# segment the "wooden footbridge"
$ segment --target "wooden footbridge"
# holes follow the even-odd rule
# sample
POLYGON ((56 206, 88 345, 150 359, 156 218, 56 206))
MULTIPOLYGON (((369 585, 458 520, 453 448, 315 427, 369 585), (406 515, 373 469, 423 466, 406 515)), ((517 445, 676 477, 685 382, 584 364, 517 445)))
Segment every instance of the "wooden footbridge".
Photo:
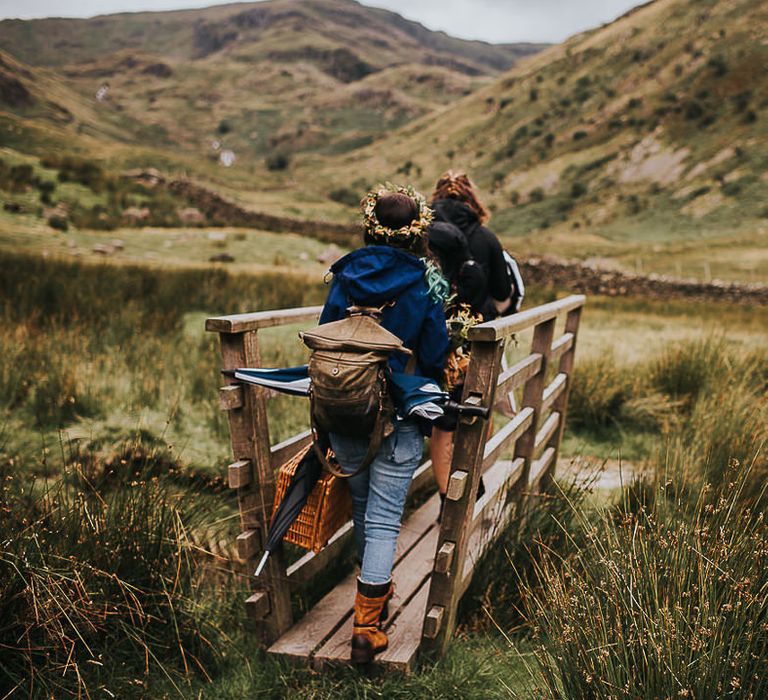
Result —
MULTIPOLYGON (((443 653, 454 631, 458 605, 485 550, 504 533, 515 514, 523 515, 533 496, 545 489, 552 479, 565 424, 567 402, 580 317, 585 297, 575 295, 473 327, 470 332, 472 349, 463 402, 494 407, 499 414, 494 421, 462 418, 457 429, 453 459, 442 523, 437 523, 439 500, 436 493, 404 519, 393 572, 396 588, 388 622, 389 648, 376 657, 378 663, 408 671, 421 648, 443 653), (532 331, 531 351, 508 367, 504 353, 509 340, 532 331), (483 498, 475 499, 481 474, 486 488, 483 498), (492 424, 499 428, 491 435, 492 424)), ((261 577, 252 580, 252 592, 245 605, 270 653, 317 667, 349 661, 356 572, 350 572, 297 622, 291 604, 291 591, 308 585, 331 564, 337 562, 352 538, 352 523, 344 524, 320 553, 308 553, 288 567, 280 551, 271 556, 261 577)), ((270 443, 265 389, 233 383, 220 389, 220 407, 228 412, 234 462, 228 466, 229 485, 237 490, 242 531, 237 540, 237 554, 253 568, 269 524, 274 493, 276 468, 309 443, 308 430, 276 445, 270 443)), ((321 307, 313 307, 208 318, 205 329, 220 334, 223 369, 261 366, 258 333, 269 327, 298 323, 316 323, 321 307)), ((424 462, 414 476, 411 493, 424 492, 431 482, 431 462, 424 462)))

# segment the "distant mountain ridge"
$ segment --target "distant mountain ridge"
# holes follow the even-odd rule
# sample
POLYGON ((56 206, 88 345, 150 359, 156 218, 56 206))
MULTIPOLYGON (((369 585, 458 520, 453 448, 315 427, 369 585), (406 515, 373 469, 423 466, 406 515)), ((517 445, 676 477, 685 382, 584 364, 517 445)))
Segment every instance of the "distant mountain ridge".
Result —
MULTIPOLYGON (((109 15, 86 19, 7 20, 0 22, 0 47, 18 61, 49 74, 54 70, 77 101, 87 102, 98 118, 80 123, 73 108, 59 105, 73 114, 79 132, 112 139, 117 132, 121 142, 161 149, 171 147, 191 157, 217 158, 224 149, 241 161, 252 163, 272 155, 276 165, 300 152, 336 153, 352 149, 470 92, 521 58, 542 49, 542 44, 499 45, 456 39, 384 10, 366 7, 352 0, 270 0, 266 2, 223 5, 197 10, 109 15)), ((3 100, 0 93, 0 105, 25 118, 30 114, 18 100, 3 100)), ((46 110, 36 110, 35 118, 46 119, 46 110)), ((13 78, 24 87, 26 78, 16 74, 13 78)), ((54 123, 60 123, 55 115, 47 114, 54 123)))

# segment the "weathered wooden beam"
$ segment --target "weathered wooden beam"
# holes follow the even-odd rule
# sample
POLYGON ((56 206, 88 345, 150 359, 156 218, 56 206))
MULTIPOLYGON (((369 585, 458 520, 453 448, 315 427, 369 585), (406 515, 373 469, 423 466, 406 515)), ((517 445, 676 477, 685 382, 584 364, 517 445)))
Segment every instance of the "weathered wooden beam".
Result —
MULTIPOLYGON (((227 411, 234 461, 249 460, 252 466, 250 483, 237 489, 242 537, 238 539, 238 552, 242 558, 250 558, 263 548, 262 538, 268 527, 274 498, 275 476, 270 459, 270 444, 266 408, 266 394, 262 387, 243 385, 243 408, 227 411)), ((282 553, 278 550, 272 553, 258 581, 250 579, 254 592, 263 591, 269 595, 270 612, 259 625, 259 633, 265 643, 269 643, 290 627, 292 620, 290 593, 285 574, 285 564, 282 553)), ((257 332, 250 331, 241 333, 221 332, 220 337, 223 370, 241 367, 261 367, 257 332)), ((238 383, 233 379, 228 379, 230 384, 238 383)))
POLYGON ((250 460, 238 460, 228 466, 228 484, 230 488, 240 488, 246 486, 252 482, 252 465, 250 460))
POLYGON ((351 519, 341 527, 330 539, 325 547, 316 553, 310 551, 288 567, 286 572, 290 585, 294 588, 309 581, 324 570, 329 563, 336 561, 353 537, 353 525, 351 519))
POLYGON ((446 494, 446 499, 452 501, 456 501, 460 500, 465 490, 469 477, 468 471, 458 470, 451 473, 449 479, 446 494))
POLYGON ((242 386, 238 384, 233 384, 219 388, 219 403, 221 411, 229 411, 242 408, 244 404, 244 399, 242 386))
POLYGON ((533 454, 537 458, 547 444, 548 445, 550 440, 556 432, 559 426, 560 420, 560 414, 554 411, 547 419, 537 433, 534 444, 534 449, 533 454))
POLYGON ((544 415, 552 406, 566 388, 567 376, 565 373, 558 373, 550 384, 544 389, 540 411, 541 415, 544 415))
POLYGON ((224 333, 242 333, 270 327, 305 322, 316 321, 322 310, 322 306, 289 309, 273 310, 208 318, 205 324, 206 331, 224 333))
POLYGON ((433 605, 427 613, 424 621, 423 636, 429 639, 435 639, 439 633, 441 629, 445 612, 445 608, 443 606, 433 605))
POLYGON ((260 541, 259 532, 256 528, 252 530, 248 530, 239 534, 236 539, 238 556, 240 559, 245 561, 253 559, 260 550, 260 541))
POLYGON ((549 447, 544 452, 542 456, 532 464, 530 473, 528 486, 531 491, 539 485, 539 481, 544 477, 549 467, 553 465, 556 452, 554 447, 549 447))
POLYGON ((270 613, 269 597, 268 594, 263 591, 254 592, 249 598, 246 599, 246 611, 249 618, 253 621, 260 621, 270 613))
POLYGON ((575 339, 573 333, 567 331, 552 343, 549 360, 552 363, 556 361, 572 347, 575 339))
POLYGON ((280 465, 284 464, 294 457, 312 441, 312 435, 311 430, 307 430, 290 437, 270 448, 270 460, 273 469, 277 469, 280 465))
POLYGON ((455 543, 453 542, 445 541, 436 554, 434 569, 440 573, 447 573, 452 563, 455 550, 455 543))
POLYGON ((541 367, 542 355, 537 353, 528 356, 511 367, 501 373, 498 380, 497 395, 505 396, 511 391, 524 384, 529 378, 537 373, 541 367))
MULTIPOLYGON (((502 317, 475 326, 469 329, 468 336, 471 341, 481 341, 488 342, 497 341, 530 327, 538 325, 555 318, 559 315, 570 311, 583 305, 585 299, 584 295, 572 295, 565 298, 546 304, 529 309, 523 312, 502 317)), ((543 351, 549 353, 551 346, 551 337, 550 342, 543 351)))
POLYGON ((582 310, 582 305, 568 312, 565 322, 565 331, 573 336, 573 341, 568 350, 560 359, 558 370, 560 374, 566 375, 565 387, 553 404, 553 411, 560 413, 561 419, 558 432, 553 436, 550 444, 555 450, 552 463, 552 468, 547 471, 541 486, 546 489, 554 476, 557 464, 559 451, 566 423, 568 403, 575 357, 576 343, 582 310))
MULTIPOLYGON (((555 324, 555 317, 550 317, 535 327, 532 342, 532 352, 542 354, 542 362, 539 371, 526 382, 523 394, 522 407, 530 407, 533 411, 533 417, 528 428, 524 431, 516 443, 514 456, 525 460, 523 483, 527 483, 531 463, 534 457, 535 443, 543 395, 544 385, 548 364, 548 354, 551 347, 555 324)), ((519 488, 518 497, 522 500, 524 496, 523 490, 519 488)))
MULTIPOLYGON (((441 521, 438 552, 445 542, 455 542, 454 556, 446 572, 433 571, 430 584, 427 609, 431 610, 436 606, 444 609, 441 625, 435 629, 428 625, 425 638, 427 645, 439 653, 444 653, 455 625, 457 609, 461 594, 459 587, 471 520, 480 479, 485 444, 489 430, 489 420, 479 420, 472 423, 459 422, 454 440, 454 450, 451 468, 452 474, 466 473, 465 477, 457 477, 464 483, 458 500, 446 498, 441 521)), ((479 397, 481 406, 493 406, 504 342, 472 342, 470 362, 465 382, 463 401, 471 397, 479 397)))
POLYGON ((511 421, 504 426, 488 440, 485 446, 482 466, 483 472, 490 468, 499 458, 504 450, 510 448, 524 431, 529 427, 533 417, 533 410, 530 406, 521 410, 511 421))

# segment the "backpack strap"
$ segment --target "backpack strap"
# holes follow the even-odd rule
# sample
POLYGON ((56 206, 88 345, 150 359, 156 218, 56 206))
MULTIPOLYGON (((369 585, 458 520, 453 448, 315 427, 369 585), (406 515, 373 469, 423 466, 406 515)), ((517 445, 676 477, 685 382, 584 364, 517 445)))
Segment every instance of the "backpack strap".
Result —
POLYGON ((377 454, 384 438, 384 432, 387 419, 384 411, 380 410, 375 423, 370 439, 367 451, 361 462, 352 472, 346 473, 334 467, 326 457, 324 450, 320 446, 318 438, 319 431, 315 423, 312 410, 310 410, 311 424, 311 428, 313 435, 313 448, 322 466, 330 473, 339 478, 346 479, 355 476, 368 468, 377 454))

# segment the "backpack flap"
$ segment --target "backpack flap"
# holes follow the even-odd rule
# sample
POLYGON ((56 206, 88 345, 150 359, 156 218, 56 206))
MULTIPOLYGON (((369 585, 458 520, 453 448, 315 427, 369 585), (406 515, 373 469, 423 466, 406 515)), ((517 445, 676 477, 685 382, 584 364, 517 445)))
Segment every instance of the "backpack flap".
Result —
POLYGON ((312 350, 320 350, 346 352, 382 352, 386 357, 395 350, 410 356, 411 351, 403 345, 401 339, 381 326, 372 317, 365 315, 358 315, 345 318, 341 320, 321 325, 309 331, 301 332, 299 336, 307 347, 312 350))

